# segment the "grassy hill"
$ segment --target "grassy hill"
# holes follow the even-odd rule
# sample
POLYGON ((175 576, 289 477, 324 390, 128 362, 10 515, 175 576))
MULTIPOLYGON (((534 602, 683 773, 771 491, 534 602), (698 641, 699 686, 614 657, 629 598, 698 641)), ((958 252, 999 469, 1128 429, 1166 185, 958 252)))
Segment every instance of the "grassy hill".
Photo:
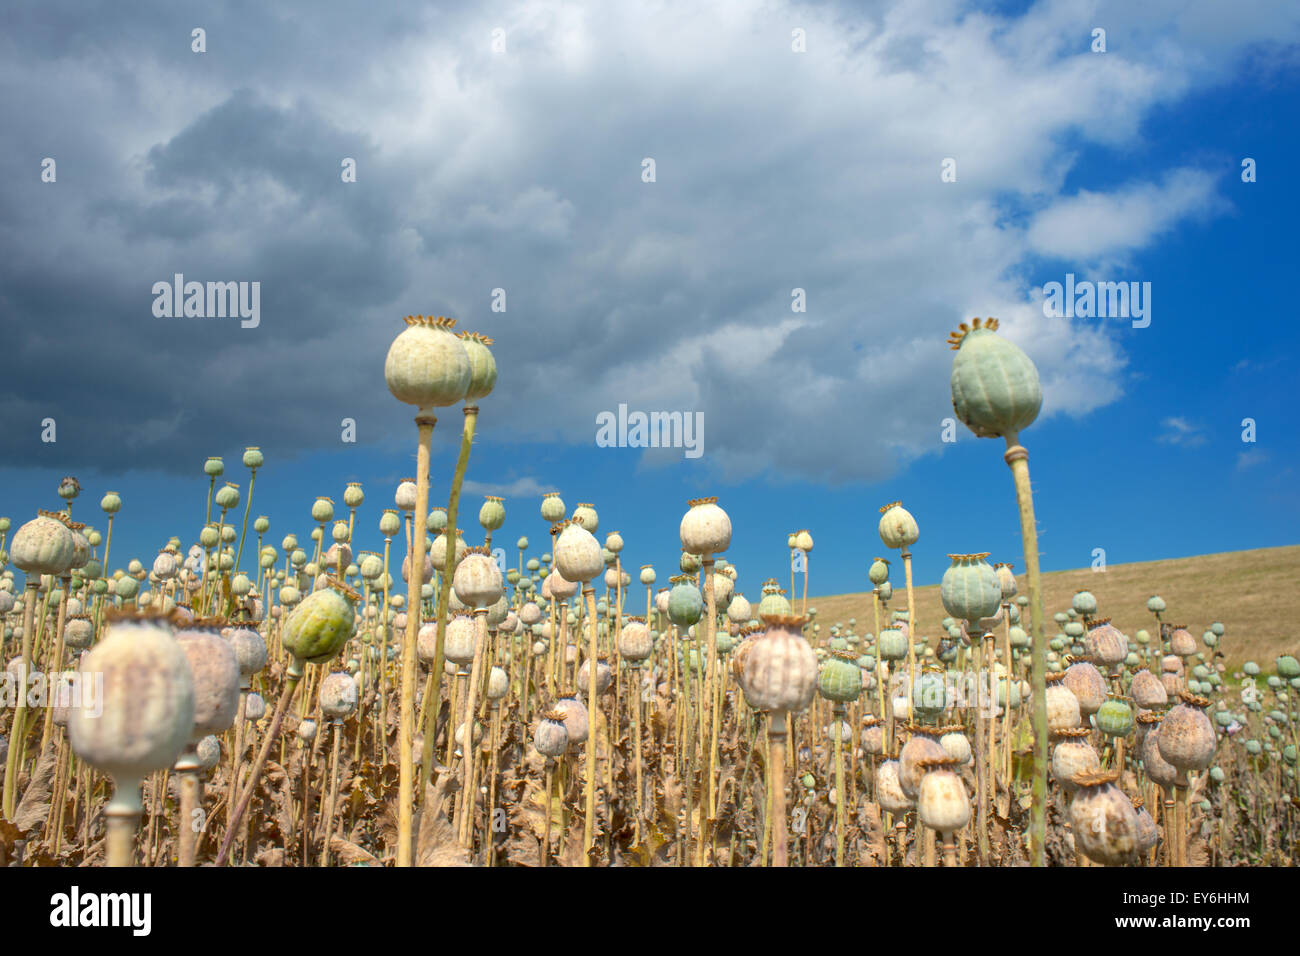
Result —
MULTIPOLYGON (((1130 637, 1141 627, 1155 634, 1154 618, 1145 608, 1147 598, 1158 593, 1167 603, 1164 621, 1185 625, 1198 638, 1213 621, 1221 621, 1227 630, 1221 644, 1230 672, 1252 658, 1269 670, 1275 655, 1300 653, 1300 551, 1300 545, 1108 566, 1103 573, 1086 568, 1043 574, 1044 602, 1050 637, 1057 629, 1050 615, 1068 608, 1075 591, 1086 588, 1097 597, 1099 616, 1107 616, 1130 637)), ((823 637, 829 625, 856 617, 856 631, 873 631, 871 591, 862 593, 809 597, 809 607, 816 607, 823 637)), ((940 621, 946 616, 936 585, 917 588, 915 594, 919 633, 937 639, 940 621)), ((895 587, 890 610, 907 609, 902 567, 895 555, 885 555, 891 559, 891 581, 895 587)), ((1021 568, 1017 567, 1017 582, 1023 594, 1027 586, 1021 568)))

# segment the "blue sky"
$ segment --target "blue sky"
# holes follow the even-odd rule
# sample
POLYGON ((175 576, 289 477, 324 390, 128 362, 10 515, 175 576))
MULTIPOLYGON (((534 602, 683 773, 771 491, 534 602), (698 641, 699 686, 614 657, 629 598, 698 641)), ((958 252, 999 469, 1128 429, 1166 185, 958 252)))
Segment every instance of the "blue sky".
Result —
MULTIPOLYGON (((917 580, 937 581, 951 552, 988 551, 1023 568, 1012 484, 997 441, 940 441, 949 406, 947 331, 975 315, 995 315, 1041 367, 1046 395, 1042 418, 1025 432, 1047 570, 1088 566, 1097 547, 1114 563, 1295 543, 1300 537, 1295 420, 1288 371, 1295 362, 1297 14, 1284 3, 1219 14, 1172 4, 897 5, 771 4, 755 9, 664 6, 657 15, 537 3, 388 11, 364 24, 326 3, 312 19, 267 21, 241 8, 205 17, 145 4, 115 29, 61 4, 18 5, 0 68, 9 137, 0 146, 0 321, 7 346, 0 359, 0 512, 18 522, 57 503, 58 478, 73 473, 86 488, 73 516, 103 528, 96 501, 109 487, 122 495, 111 564, 152 556, 171 534, 195 539, 207 490, 203 458, 220 454, 244 492, 243 445, 264 449, 252 512, 271 516, 271 540, 309 533, 311 501, 363 482, 359 548, 378 548, 377 516, 414 465, 415 426, 383 386, 382 357, 406 313, 448 314, 495 338, 501 381, 483 407, 461 525, 475 544, 482 493, 506 495, 505 543, 525 533, 542 550, 541 492, 597 504, 602 529, 622 532, 628 563, 676 572, 677 525, 690 497, 716 494, 732 518, 739 589, 754 599, 767 576, 787 580, 786 532, 811 528, 813 594, 863 589, 880 506, 898 498, 918 517, 917 580), (152 317, 150 286, 172 276, 262 282, 262 324, 152 317), (595 416, 623 402, 635 409, 704 412, 703 456, 595 446, 595 416), (1046 318, 1038 302, 1044 282, 1082 279, 1151 282, 1152 321, 1046 318), (190 52, 190 21, 207 20, 207 53, 190 52), (358 158, 358 182, 338 182, 343 156, 358 158), (339 442, 342 417, 357 419, 358 443, 339 442), (39 182, 44 156, 57 158, 58 182, 39 182), (59 421, 54 445, 38 440, 45 415, 59 421), (1088 49, 1096 25, 1107 28, 1107 52, 1088 49), (1257 161, 1257 182, 1241 182, 1242 158, 1257 161), (944 158, 956 159, 957 182, 939 181, 944 158), (791 289, 805 289, 807 312, 791 312, 791 289), (791 29, 806 30, 806 53, 791 51, 791 29), (1242 443, 1242 418, 1255 419, 1257 442, 1242 443), (490 310, 496 287, 507 289, 507 312, 490 310), (643 158, 656 159, 656 182, 641 181, 643 158)), ((448 408, 434 433, 434 501, 445 501, 462 416, 448 408)))

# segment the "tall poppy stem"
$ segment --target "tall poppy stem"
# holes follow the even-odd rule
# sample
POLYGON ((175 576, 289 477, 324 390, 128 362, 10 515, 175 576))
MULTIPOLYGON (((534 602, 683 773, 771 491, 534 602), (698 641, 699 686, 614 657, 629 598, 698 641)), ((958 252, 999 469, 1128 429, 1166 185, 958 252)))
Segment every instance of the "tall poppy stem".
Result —
POLYGON ((1026 449, 1019 444, 1017 432, 1004 435, 1007 448, 1004 458, 1011 470, 1017 495, 1030 603, 1031 623, 1031 682, 1033 698, 1032 722, 1034 745, 1030 839, 1031 865, 1046 866, 1045 850, 1047 797, 1048 737, 1045 676, 1046 672, 1046 646, 1036 527, 1026 449))

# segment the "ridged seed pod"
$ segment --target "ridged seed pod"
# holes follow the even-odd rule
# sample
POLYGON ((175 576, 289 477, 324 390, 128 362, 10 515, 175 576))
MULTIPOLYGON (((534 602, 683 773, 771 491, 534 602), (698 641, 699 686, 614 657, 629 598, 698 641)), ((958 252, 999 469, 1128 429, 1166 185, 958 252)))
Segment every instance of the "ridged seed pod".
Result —
POLYGON ((1077 775, 1074 781, 1078 788, 1070 805, 1070 818, 1076 846, 1091 860, 1107 865, 1121 865, 1134 862, 1140 846, 1137 815, 1129 798, 1113 784, 1119 773, 1095 771, 1077 775))
POLYGON ((175 640, 185 653, 191 667, 194 695, 194 730, 191 738, 194 742, 209 734, 222 733, 233 725, 238 709, 240 670, 234 650, 228 642, 220 636, 218 621, 210 620, 197 622, 188 629, 176 633, 175 640))
POLYGON ((334 587, 314 591, 299 603, 282 623, 281 643, 294 657, 313 663, 322 663, 334 657, 352 634, 355 621, 355 615, 352 602, 334 587))
POLYGON ((1087 661, 1074 661, 1065 671, 1064 684, 1074 695, 1078 703, 1081 719, 1096 714, 1106 701, 1108 692, 1105 679, 1094 665, 1087 661))
MULTIPOLYGON (((888 547, 894 549, 901 549, 916 542, 919 537, 919 529, 916 521, 909 511, 901 506, 901 502, 894 502, 880 508, 881 517, 878 526, 878 533, 883 543, 888 547)), ((883 584, 883 581, 872 583, 883 584)))
POLYGON ((452 405, 466 397, 473 373, 469 356, 463 343, 452 332, 456 321, 442 317, 406 316, 407 328, 395 338, 388 351, 385 362, 385 378, 390 391, 399 401, 424 409, 452 405))
POLYGON ((354 677, 345 671, 330 673, 320 684, 319 699, 321 711, 323 715, 334 720, 344 720, 356 710, 358 702, 358 686, 354 677))
POLYGON ((87 655, 82 665, 83 672, 103 679, 98 708, 72 707, 68 723, 69 741, 75 753, 87 763, 114 778, 119 794, 129 798, 134 787, 137 805, 139 783, 148 773, 171 767, 188 742, 194 726, 194 683, 187 655, 162 621, 128 619, 111 622, 102 641, 87 655))
POLYGON ((1160 756, 1183 775, 1190 771, 1199 770, 1209 766, 1215 750, 1216 739, 1213 726, 1203 709, 1210 703, 1207 699, 1183 693, 1181 703, 1171 709, 1161 721, 1158 742, 1160 756))
POLYGON ((679 531, 682 548, 690 553, 706 556, 716 555, 726 551, 730 545, 732 530, 729 518, 723 509, 718 506, 716 496, 690 500, 688 510, 681 520, 679 531))
POLYGON ((745 655, 742 688, 751 708, 760 712, 777 713, 798 712, 807 708, 815 695, 817 687, 818 664, 816 654, 801 633, 803 618, 787 617, 764 617, 766 631, 745 655))
POLYGON ((995 333, 999 322, 992 317, 982 323, 977 317, 969 328, 964 322, 948 340, 956 351, 950 383, 953 407, 957 417, 970 428, 977 437, 988 438, 1017 434, 1036 420, 1042 405, 1042 390, 1037 370, 1031 359, 1017 346, 995 333))

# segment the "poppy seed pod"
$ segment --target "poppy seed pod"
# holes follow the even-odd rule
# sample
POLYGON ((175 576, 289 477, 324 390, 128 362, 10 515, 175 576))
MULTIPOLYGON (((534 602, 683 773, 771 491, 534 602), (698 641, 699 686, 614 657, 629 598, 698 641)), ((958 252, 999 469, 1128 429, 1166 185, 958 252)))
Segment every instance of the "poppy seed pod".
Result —
POLYGON ((1100 758, 1088 739, 1090 732, 1087 728, 1073 728, 1056 732, 1053 736, 1055 742, 1051 757, 1051 769, 1053 777, 1066 793, 1073 793, 1078 788, 1073 778, 1076 774, 1101 770, 1100 758))
MULTIPOLYGON (((89 615, 80 615, 66 619, 64 635, 64 642, 66 647, 73 650, 83 650, 90 647, 94 637, 94 624, 89 615)), ((0 609, 4 603, 0 600, 0 609)))
POLYGON ((1153 714, 1140 714, 1138 718, 1139 726, 1147 727, 1140 743, 1140 755, 1147 777, 1168 792, 1185 779, 1184 775, 1161 755, 1159 745, 1161 726, 1160 718, 1153 714))
POLYGON ((1088 661, 1074 661, 1065 671, 1064 685, 1069 688, 1077 700, 1081 718, 1085 718, 1097 713, 1107 699, 1107 688, 1105 680, 1096 667, 1088 661))
MULTIPOLYGON (((1012 565, 1008 563, 996 563, 994 567, 1002 595, 1002 603, 1009 603, 1012 597, 1016 595, 1018 590, 1012 565)), ((1018 618, 1014 614, 1010 620, 1014 623, 1018 618)))
POLYGON ((481 608, 490 607, 500 600, 504 592, 504 581, 497 565, 486 548, 469 548, 454 572, 453 588, 460 600, 470 607, 481 608))
POLYGON ((265 700, 259 693, 249 693, 245 700, 245 719, 250 722, 254 722, 262 718, 265 714, 266 708, 265 700))
POLYGON ((449 406, 465 398, 470 387, 473 374, 470 358, 463 342, 452 333, 456 321, 445 317, 407 316, 405 320, 407 328, 396 337, 388 351, 385 362, 385 378, 390 392, 400 401, 423 409, 449 406))
POLYGON ((960 778, 952 769, 957 761, 950 756, 922 762, 921 768, 924 772, 919 785, 917 795, 917 810, 920 821, 926 826, 946 836, 962 828, 970 819, 970 802, 960 778))
POLYGON ((916 521, 909 511, 901 506, 901 502, 893 502, 880 509, 881 516, 878 526, 878 533, 883 543, 888 547, 894 549, 901 549, 915 543, 919 537, 919 529, 916 521))
POLYGON ((232 646, 219 635, 214 622, 199 621, 191 629, 178 632, 175 639, 187 656, 192 674, 194 694, 194 729, 191 739, 195 741, 209 734, 222 732, 233 726, 238 706, 240 675, 239 665, 232 646))
POLYGON ((75 551, 75 547, 71 532, 65 523, 52 512, 39 511, 37 517, 25 523, 15 532, 10 545, 10 561, 30 577, 43 574, 60 575, 71 569, 75 551))
POLYGON ((325 716, 335 720, 343 720, 356 710, 358 702, 358 687, 355 678, 345 671, 330 673, 321 683, 319 693, 319 700, 321 711, 325 716))
POLYGON ((463 331, 457 334, 467 356, 471 371, 469 384, 463 398, 468 402, 475 402, 491 393, 497 381, 498 371, 496 363, 489 346, 493 343, 493 339, 478 333, 463 331))
MULTIPOLYGON (((612 669, 606 661, 598 658, 596 674, 596 692, 598 696, 603 695, 609 688, 613 679, 612 669)), ((587 693, 590 681, 590 667, 591 659, 587 658, 579 669, 577 680, 578 686, 583 694, 587 693)))
POLYGON ((742 688, 751 708, 760 712, 781 713, 802 711, 810 705, 817 690, 818 664, 816 653, 800 632, 805 619, 794 617, 764 617, 766 631, 745 655, 742 688))
POLYGON ((814 545, 812 537, 807 529, 803 529, 795 533, 794 540, 794 547, 799 550, 808 553, 813 549, 814 545))
POLYGON ((281 644, 298 659, 314 663, 322 663, 334 657, 351 635, 355 620, 355 616, 352 602, 333 587, 327 587, 313 592, 296 605, 282 624, 281 644))
POLYGON ((533 735, 534 748, 542 755, 549 758, 557 758, 563 756, 567 749, 569 741, 568 731, 565 723, 566 713, 558 708, 544 713, 533 735))
POLYGON ((722 553, 729 548, 732 534, 731 522, 725 511, 718 506, 716 497, 705 497, 690 500, 689 509, 681 519, 679 532, 682 548, 690 553, 706 556, 722 553))
MULTIPOLYGON (((425 622, 420 627, 417 633, 417 655, 424 664, 432 665, 436 659, 436 643, 437 625, 432 622, 425 622)), ((444 658, 446 654, 445 642, 444 638, 444 658)))
POLYGON ((1046 699, 1049 730, 1054 733, 1061 730, 1077 728, 1082 723, 1082 715, 1078 699, 1063 681, 1065 674, 1058 673, 1048 675, 1048 684, 1046 690, 1046 699))
POLYGON ((115 492, 110 491, 105 494, 101 500, 100 505, 101 509, 107 514, 111 515, 116 513, 120 510, 121 504, 120 496, 115 492))
POLYGON ((334 510, 332 500, 325 496, 319 496, 313 504, 311 509, 311 513, 313 520, 319 523, 324 523, 332 520, 334 515, 334 510))
POLYGON ((570 581, 561 576, 558 571, 553 571, 546 577, 543 597, 548 595, 544 592, 549 591, 549 595, 557 601, 564 602, 571 598, 577 593, 579 586, 577 582, 570 581))
POLYGON ((353 509, 360 507, 364 500, 364 492, 361 484, 357 482, 349 482, 346 486, 343 496, 343 500, 346 507, 353 509))
POLYGON ((912 808, 914 801, 902 788, 900 778, 900 766, 898 760, 888 760, 882 762, 876 769, 874 790, 877 801, 884 812, 897 815, 905 813, 912 808))
POLYGON ((592 503, 578 503, 571 518, 572 523, 584 528, 594 535, 598 528, 598 515, 592 503))
POLYGON ((929 728, 924 733, 919 730, 910 737, 899 753, 899 781, 903 791, 911 801, 916 799, 921 779, 924 773, 924 764, 930 761, 949 759, 949 755, 929 728))
POLYGON ((883 732, 883 726, 878 718, 872 716, 863 719, 863 727, 860 734, 860 744, 865 754, 869 756, 878 756, 883 754, 884 737, 883 732))
POLYGON ((588 583, 604 570, 601 546, 592 533, 580 524, 569 522, 561 531, 555 544, 555 566, 562 578, 573 583, 588 583))
POLYGON ((878 586, 884 583, 888 580, 889 570, 889 562, 881 557, 875 557, 869 568, 868 575, 869 580, 874 586, 878 586))
POLYGON ((1091 657, 1108 666, 1113 666, 1122 662, 1128 654, 1128 638, 1110 623, 1108 619, 1092 622, 1092 626, 1087 632, 1084 643, 1087 651, 1091 657))
POLYGON ((172 766, 189 741, 194 725, 194 684, 188 656, 161 621, 124 619, 110 623, 104 639, 83 659, 82 672, 103 678, 98 708, 72 707, 68 723, 69 743, 82 760, 113 777, 119 794, 130 797, 146 774, 172 766))
POLYGON ((704 602, 701 592, 695 585, 685 580, 679 580, 668 594, 667 613, 671 622, 680 628, 687 628, 698 622, 703 614, 704 602))
POLYGON ((472 618, 459 614, 447 623, 444 638, 444 658, 457 665, 464 666, 472 664, 477 646, 477 629, 472 618))
POLYGON ((949 337, 950 346, 956 350, 950 382, 953 408, 957 416, 977 437, 990 438, 1017 434, 1036 420, 1042 405, 1042 390, 1037 370, 1031 359, 1016 345, 996 334, 998 319, 990 318, 983 322, 976 317, 969 327, 963 322, 949 337))
POLYGON ((268 654, 265 639, 256 631, 242 627, 236 629, 228 638, 236 659, 241 675, 245 680, 261 670, 266 665, 268 654))
POLYGON ((640 583, 646 586, 652 585, 656 582, 657 578, 656 574, 652 566, 647 565, 642 567, 639 576, 640 583))
POLYGON ((950 615, 973 623, 998 614, 1002 596, 996 572, 985 560, 989 553, 966 554, 948 554, 953 563, 945 572, 941 581, 940 592, 944 608, 950 615))
POLYGON ((628 621, 623 627, 618 637, 618 650, 621 657, 630 663, 636 664, 648 658, 653 650, 653 641, 648 626, 644 623, 636 619, 628 621))
POLYGON ((1138 854, 1146 854, 1156 847, 1159 837, 1159 831, 1156 823, 1140 798, 1132 798, 1131 802, 1134 807, 1136 815, 1138 854))
POLYGON ((509 677, 505 669, 499 666, 493 666, 489 672, 486 690, 487 699, 494 702, 501 700, 509 693, 510 687, 509 677))
POLYGON ((1179 626, 1174 628, 1170 634, 1169 640, 1170 650, 1173 654, 1183 658, 1190 657, 1197 653, 1197 647, 1195 639, 1184 627, 1179 626))
POLYGON ((549 523, 554 524, 564 519, 566 513, 566 506, 558 492, 548 492, 543 497, 541 505, 541 517, 549 523))
POLYGON ((300 721, 295 732, 304 745, 310 744, 315 739, 317 731, 317 725, 314 719, 308 718, 300 721))
MULTIPOLYGON (((440 574, 447 574, 446 562, 447 538, 445 530, 435 538, 426 558, 440 574)), ((459 565, 468 550, 468 546, 464 540, 459 529, 456 534, 453 557, 454 565, 459 565)))
POLYGON ((1137 815, 1129 798, 1113 784, 1119 772, 1092 771, 1079 774, 1074 781, 1078 788, 1070 805, 1070 818, 1076 845, 1090 860, 1107 865, 1121 865, 1132 862, 1138 853, 1139 843, 1137 815))
POLYGON ((822 663, 818 675, 818 689, 822 697, 828 700, 842 703, 856 700, 862 692, 862 672, 856 662, 856 655, 846 651, 837 651, 828 656, 822 663))
POLYGON ((397 508, 405 512, 413 512, 417 501, 418 486, 414 478, 404 478, 399 482, 394 495, 394 502, 397 508))
POLYGON ((589 720, 587 708, 576 696, 570 695, 557 700, 552 710, 561 714, 564 725, 568 733, 568 744, 580 744, 587 741, 589 729, 589 720))
POLYGON ((492 531, 498 530, 505 522, 505 511, 502 497, 485 496, 485 501, 479 511, 479 523, 485 530, 492 531))
POLYGON ((944 734, 939 741, 940 745, 955 762, 956 766, 963 766, 970 763, 973 756, 969 739, 961 730, 955 730, 944 734))
POLYGON ((753 616, 753 610, 747 599, 741 594, 737 593, 733 595, 726 609, 728 619, 734 624, 746 624, 753 616))
POLYGON ((544 615, 540 607, 534 601, 529 601, 520 608, 518 615, 519 618, 525 625, 530 627, 542 621, 544 615))
POLYGON ((1209 766, 1214 753, 1216 740, 1213 726, 1203 709, 1210 703, 1207 699, 1183 693, 1181 703, 1171 709, 1161 721, 1158 742, 1160 756, 1184 776, 1188 771, 1199 770, 1209 766))

